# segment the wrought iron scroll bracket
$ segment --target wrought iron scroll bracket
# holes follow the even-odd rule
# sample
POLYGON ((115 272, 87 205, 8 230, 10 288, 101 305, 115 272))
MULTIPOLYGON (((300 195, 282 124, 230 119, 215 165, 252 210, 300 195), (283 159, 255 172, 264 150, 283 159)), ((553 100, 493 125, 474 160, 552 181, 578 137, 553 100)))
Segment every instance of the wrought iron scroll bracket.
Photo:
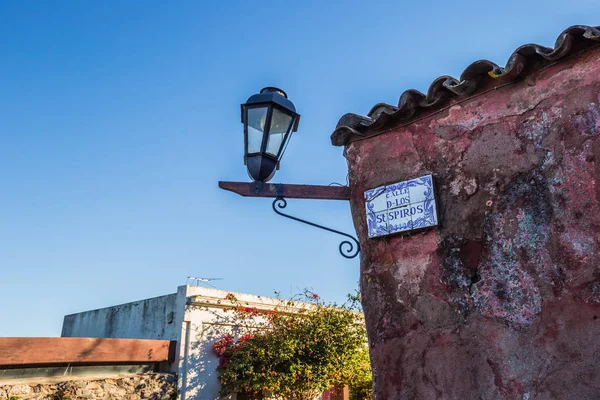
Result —
POLYGON ((339 246, 339 251, 342 256, 349 259, 355 258, 360 252, 360 245, 357 239, 351 235, 311 222, 286 214, 279 210, 287 208, 287 202, 283 195, 283 188, 278 185, 277 188, 277 198, 272 202, 272 207, 275 213, 281 216, 318 228, 344 236, 350 239, 342 241, 339 246))

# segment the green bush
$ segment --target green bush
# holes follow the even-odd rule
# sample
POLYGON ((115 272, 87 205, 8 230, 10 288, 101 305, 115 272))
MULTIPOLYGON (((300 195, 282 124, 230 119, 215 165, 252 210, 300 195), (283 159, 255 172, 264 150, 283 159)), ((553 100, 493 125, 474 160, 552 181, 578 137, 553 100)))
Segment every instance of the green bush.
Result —
POLYGON ((350 386, 353 399, 369 399, 371 391, 371 374, 364 322, 361 313, 356 311, 358 304, 357 296, 342 306, 322 304, 317 294, 307 291, 304 295, 304 302, 282 301, 273 311, 264 313, 255 308, 243 307, 231 294, 226 298, 234 304, 233 310, 239 326, 248 326, 250 321, 253 328, 237 339, 228 334, 214 344, 213 350, 220 358, 218 369, 222 397, 237 393, 248 399, 260 399, 271 396, 294 400, 312 400, 320 394, 334 386, 350 386))

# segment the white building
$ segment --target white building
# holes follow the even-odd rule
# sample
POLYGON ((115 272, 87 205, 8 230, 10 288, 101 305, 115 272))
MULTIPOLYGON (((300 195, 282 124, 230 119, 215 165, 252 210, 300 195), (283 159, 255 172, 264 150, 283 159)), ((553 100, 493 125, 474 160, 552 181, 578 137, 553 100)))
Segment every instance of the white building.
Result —
MULTIPOLYGON (((218 398, 219 386, 216 369, 219 360, 212 350, 212 343, 226 333, 236 333, 236 327, 232 320, 232 312, 226 313, 224 309, 233 305, 225 298, 229 292, 225 291, 194 286, 179 286, 177 293, 115 306, 65 316, 62 331, 62 337, 128 338, 173 340, 177 342, 176 349, 179 361, 172 366, 172 372, 178 372, 178 382, 181 400, 214 400, 218 398)), ((237 293, 233 294, 243 306, 255 307, 259 310, 273 310, 278 303, 277 299, 237 293)))

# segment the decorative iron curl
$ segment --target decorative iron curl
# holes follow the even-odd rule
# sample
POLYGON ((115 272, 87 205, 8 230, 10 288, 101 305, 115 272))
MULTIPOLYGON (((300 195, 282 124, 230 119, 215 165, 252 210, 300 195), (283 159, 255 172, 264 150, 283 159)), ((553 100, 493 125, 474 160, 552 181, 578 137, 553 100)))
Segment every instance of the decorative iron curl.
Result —
POLYGON ((342 256, 348 259, 355 258, 360 252, 360 244, 356 238, 348 234, 311 222, 286 214, 277 209, 285 209, 287 206, 287 202, 284 197, 280 196, 273 201, 272 206, 275 213, 279 215, 305 224, 344 236, 352 240, 353 241, 346 240, 342 241, 339 246, 339 251, 342 256))

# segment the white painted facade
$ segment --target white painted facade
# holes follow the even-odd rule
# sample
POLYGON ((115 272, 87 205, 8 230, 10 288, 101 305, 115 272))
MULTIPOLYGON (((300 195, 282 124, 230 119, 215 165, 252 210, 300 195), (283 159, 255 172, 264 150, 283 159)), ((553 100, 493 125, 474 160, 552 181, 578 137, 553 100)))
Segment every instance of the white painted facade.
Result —
MULTIPOLYGON (((218 358, 212 351, 213 343, 227 333, 236 334, 239 328, 234 323, 231 312, 225 312, 224 308, 231 307, 231 303, 224 298, 231 292, 194 286, 180 286, 176 293, 168 295, 65 316, 62 331, 62 337, 94 337, 160 339, 177 341, 178 362, 172 366, 173 371, 178 373, 180 400, 214 400, 218 398, 219 385, 217 372, 218 358)), ((243 306, 255 307, 259 310, 273 310, 279 302, 275 299, 245 294, 232 293, 243 306)))

